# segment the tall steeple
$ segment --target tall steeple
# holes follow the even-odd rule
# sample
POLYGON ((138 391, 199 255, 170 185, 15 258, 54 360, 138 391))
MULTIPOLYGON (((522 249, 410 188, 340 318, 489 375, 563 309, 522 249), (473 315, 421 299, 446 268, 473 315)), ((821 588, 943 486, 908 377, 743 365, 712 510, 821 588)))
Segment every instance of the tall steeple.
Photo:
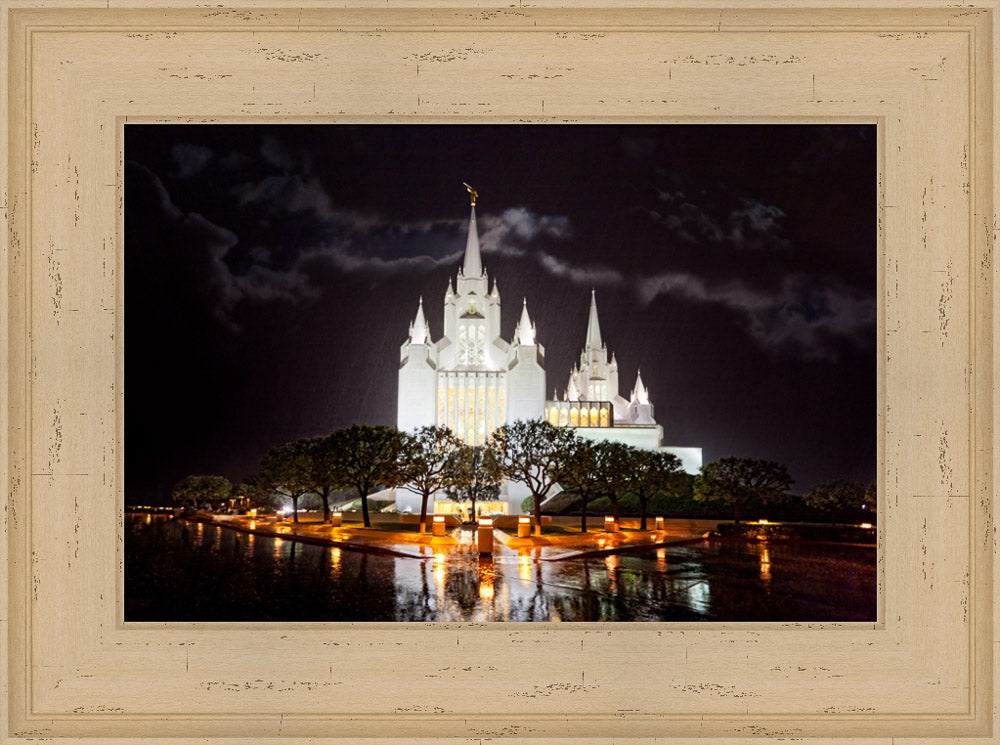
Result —
POLYGON ((635 385, 634 385, 631 398, 633 402, 637 402, 643 405, 648 405, 649 403, 648 392, 641 378, 641 372, 637 371, 637 377, 635 385))
POLYGON ((429 328, 424 315, 421 295, 415 319, 410 326, 410 344, 424 344, 430 342, 430 337, 429 328))
POLYGON ((592 295, 588 323, 586 339, 586 349, 599 349, 603 346, 600 329, 596 304, 595 292, 592 288, 592 295))
POLYGON ((483 273, 475 209, 474 202, 471 210, 467 242, 462 270, 463 276, 467 278, 479 278, 483 273))
POLYGON ((516 332, 516 340, 519 345, 531 345, 535 343, 535 332, 530 320, 526 305, 526 297, 523 302, 522 313, 516 332))

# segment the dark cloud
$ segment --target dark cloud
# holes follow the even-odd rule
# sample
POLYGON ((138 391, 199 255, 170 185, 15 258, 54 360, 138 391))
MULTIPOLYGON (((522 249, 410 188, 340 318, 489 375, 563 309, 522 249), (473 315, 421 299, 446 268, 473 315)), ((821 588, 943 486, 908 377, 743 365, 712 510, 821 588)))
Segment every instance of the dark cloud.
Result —
POLYGON ((778 291, 755 288, 739 278, 720 282, 684 273, 665 273, 638 281, 638 294, 642 302, 647 305, 659 296, 664 295, 698 304, 710 304, 722 306, 734 312, 741 318, 742 326, 763 349, 780 352, 799 352, 807 359, 836 360, 844 343, 856 347, 870 345, 875 322, 875 305, 872 297, 831 279, 825 283, 800 275, 783 277, 778 291))
POLYGON ((212 150, 206 146, 183 143, 179 143, 172 146, 171 150, 174 166, 171 176, 180 179, 187 179, 201 172, 207 165, 212 157, 212 150))

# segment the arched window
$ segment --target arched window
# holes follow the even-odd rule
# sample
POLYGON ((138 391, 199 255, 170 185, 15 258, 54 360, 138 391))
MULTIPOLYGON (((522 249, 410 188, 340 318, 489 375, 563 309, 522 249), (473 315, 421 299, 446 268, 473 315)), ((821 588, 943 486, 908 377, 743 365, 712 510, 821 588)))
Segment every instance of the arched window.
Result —
POLYGON ((590 407, 590 420, 591 426, 599 426, 599 413, 597 407, 590 407))
POLYGON ((600 412, 600 426, 605 427, 609 426, 609 413, 607 407, 601 407, 600 412))
POLYGON ((570 408, 570 415, 569 413, 570 421, 570 426, 575 427, 579 426, 579 412, 578 408, 570 408))
POLYGON ((551 425, 555 426, 559 426, 559 408, 555 406, 549 407, 548 418, 551 425))
POLYGON ((561 407, 559 411, 559 426, 568 426, 568 419, 569 415, 567 407, 561 407))
POLYGON ((579 426, 584 427, 589 426, 589 422, 588 409, 584 406, 580 411, 579 426))

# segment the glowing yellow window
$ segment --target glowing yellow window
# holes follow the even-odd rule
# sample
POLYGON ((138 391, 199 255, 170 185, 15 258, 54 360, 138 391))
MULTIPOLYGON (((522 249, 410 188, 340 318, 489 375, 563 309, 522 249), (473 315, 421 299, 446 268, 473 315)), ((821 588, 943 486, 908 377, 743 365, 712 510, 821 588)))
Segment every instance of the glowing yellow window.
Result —
POLYGON ((559 422, 559 411, 558 407, 549 407, 549 414, 548 418, 550 423, 554 426, 558 426, 559 422))
POLYGON ((576 408, 570 408, 570 426, 575 427, 579 426, 579 410, 576 408))
POLYGON ((559 415, 559 426, 567 426, 569 414, 567 408, 560 408, 559 415))
POLYGON ((590 407, 590 426, 599 426, 599 413, 597 407, 590 407))
POLYGON ((588 409, 583 407, 580 411, 579 426, 584 427, 590 426, 589 425, 588 409))
POLYGON ((607 407, 602 407, 600 410, 600 426, 605 427, 609 426, 609 413, 607 407))

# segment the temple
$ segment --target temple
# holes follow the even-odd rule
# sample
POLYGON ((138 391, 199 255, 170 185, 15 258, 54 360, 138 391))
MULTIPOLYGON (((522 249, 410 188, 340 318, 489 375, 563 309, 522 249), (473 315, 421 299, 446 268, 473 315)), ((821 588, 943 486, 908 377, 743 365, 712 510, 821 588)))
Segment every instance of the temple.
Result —
MULTIPOLYGON (((491 282, 482 262, 475 208, 476 193, 468 186, 472 200, 467 239, 462 264, 445 291, 443 332, 436 342, 423 312, 423 297, 418 300, 414 318, 400 350, 397 427, 408 432, 425 425, 446 425, 463 442, 482 446, 499 426, 518 420, 544 418, 554 425, 574 428, 579 435, 594 440, 614 440, 645 449, 662 449, 678 456, 687 472, 696 473, 702 464, 701 448, 662 446, 662 428, 655 420, 649 393, 639 373, 628 399, 620 394, 617 361, 602 339, 595 292, 591 292, 589 317, 581 357, 570 372, 563 395, 546 401, 545 352, 529 313, 527 299, 523 299, 520 317, 510 341, 501 337, 500 318, 501 300, 495 279, 491 282)), ((483 503, 484 513, 520 514, 520 503, 529 493, 522 484, 506 482, 499 501, 483 503)), ((398 511, 419 511, 419 497, 403 490, 395 490, 398 511)), ((458 506, 444 498, 434 501, 435 513, 455 512, 458 506)))

